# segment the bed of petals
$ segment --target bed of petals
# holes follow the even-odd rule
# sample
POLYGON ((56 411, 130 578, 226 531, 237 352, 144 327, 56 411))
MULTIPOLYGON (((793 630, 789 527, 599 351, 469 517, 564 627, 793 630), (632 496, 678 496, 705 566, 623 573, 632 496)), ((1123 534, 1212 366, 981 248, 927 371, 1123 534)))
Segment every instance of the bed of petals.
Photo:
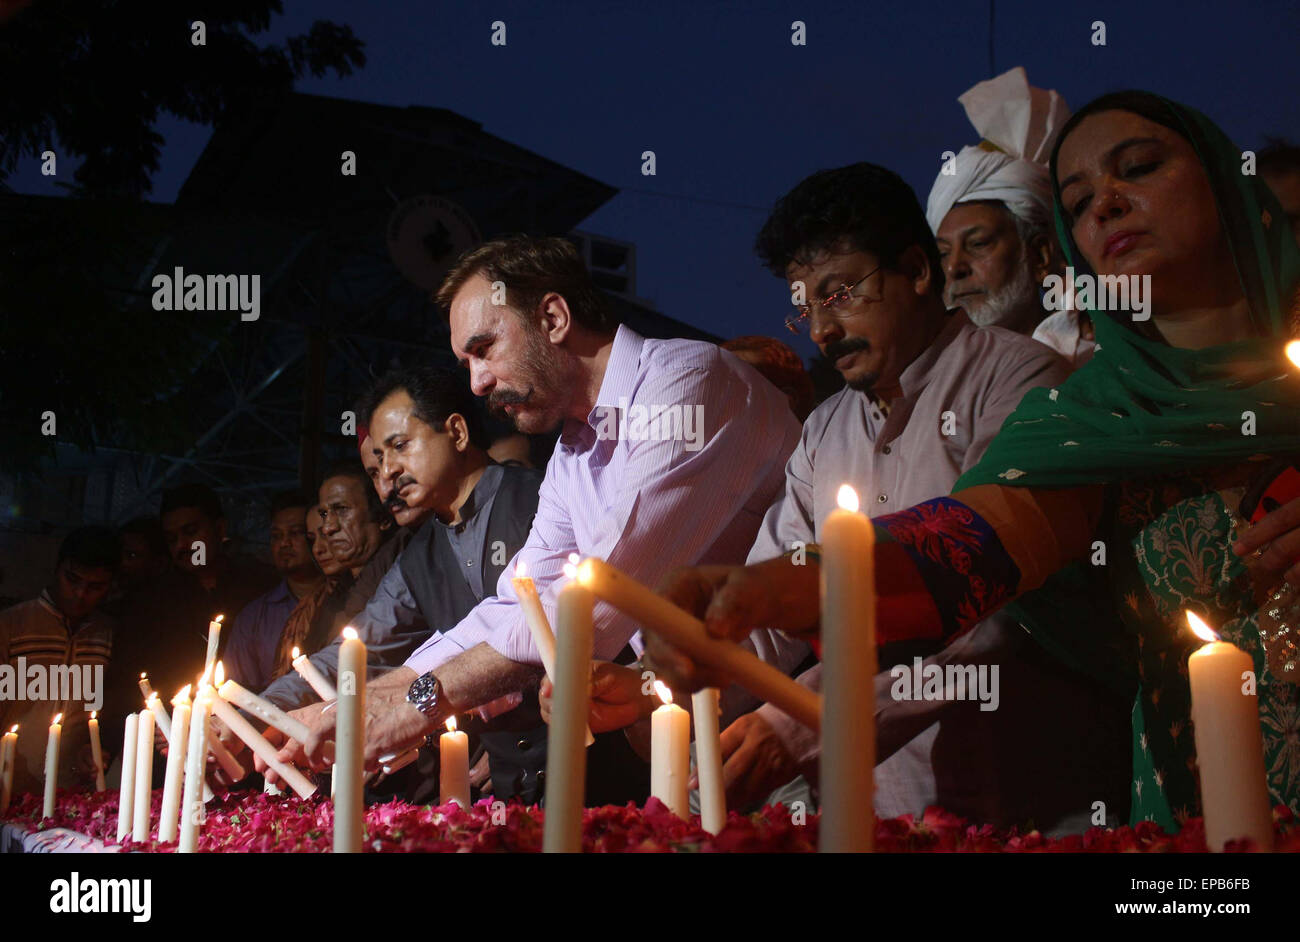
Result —
MULTIPOLYGON (((680 819, 654 798, 644 808, 609 806, 587 809, 584 822, 584 851, 597 853, 716 852, 811 852, 817 848, 817 815, 797 823, 783 806, 771 806, 751 815, 730 814, 726 828, 713 837, 700 829, 697 816, 688 822, 680 819)), ((1201 819, 1192 819, 1175 835, 1166 834, 1152 822, 1112 829, 1094 828, 1083 834, 1059 838, 971 824, 940 809, 931 807, 919 818, 908 816, 878 821, 876 847, 879 852, 1072 853, 1183 853, 1207 851, 1201 819)), ((516 804, 494 806, 489 798, 465 810, 455 806, 419 806, 397 801, 370 806, 366 812, 367 851, 383 852, 540 852, 544 811, 516 804)), ((327 800, 269 796, 260 792, 220 793, 209 805, 199 844, 200 852, 329 852, 332 847, 332 805, 327 800)), ((17 796, 5 819, 25 829, 67 828, 111 845, 116 844, 118 793, 59 791, 55 815, 42 821, 40 795, 17 796)), ((1283 805, 1274 811, 1277 851, 1300 852, 1300 821, 1283 805)), ((174 852, 176 844, 156 841, 161 789, 153 795, 154 828, 148 842, 121 842, 130 851, 174 852)))

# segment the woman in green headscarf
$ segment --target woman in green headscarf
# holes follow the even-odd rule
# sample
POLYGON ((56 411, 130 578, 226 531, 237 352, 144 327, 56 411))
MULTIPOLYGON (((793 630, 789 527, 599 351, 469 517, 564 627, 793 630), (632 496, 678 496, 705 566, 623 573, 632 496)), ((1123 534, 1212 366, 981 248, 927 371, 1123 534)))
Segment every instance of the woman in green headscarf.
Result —
MULTIPOLYGON (((878 642, 954 635, 1007 604, 1044 648, 1135 696, 1132 820, 1154 820, 1171 829, 1200 812, 1186 659, 1199 643, 1186 629, 1185 610, 1195 611, 1255 659, 1267 775, 1272 798, 1300 812, 1300 701, 1293 677, 1270 674, 1261 637, 1287 642, 1286 619, 1300 625, 1297 591, 1231 549, 1245 525, 1239 513, 1242 497, 1271 460, 1300 454, 1300 381, 1282 353, 1300 318, 1300 253, 1275 197, 1252 175, 1242 174, 1242 155, 1216 126, 1198 112, 1146 92, 1105 95, 1077 112, 1063 130, 1051 159, 1058 232, 1075 276, 1136 276, 1144 300, 1120 311, 1090 307, 1098 344, 1097 356, 1058 388, 1029 392, 976 467, 959 480, 953 494, 877 519, 878 642)), ((680 571, 663 590, 702 616, 713 635, 739 639, 759 625, 812 635, 817 629, 819 567, 785 557, 748 567, 720 567, 680 571)), ((649 641, 649 660, 686 688, 718 682, 657 639, 649 641)))

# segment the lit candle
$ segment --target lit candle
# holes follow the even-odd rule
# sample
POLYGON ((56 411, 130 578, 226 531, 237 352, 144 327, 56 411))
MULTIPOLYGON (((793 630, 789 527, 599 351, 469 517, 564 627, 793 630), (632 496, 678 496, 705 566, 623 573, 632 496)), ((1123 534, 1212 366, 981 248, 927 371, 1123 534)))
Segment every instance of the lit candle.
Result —
POLYGON ((710 637, 706 631, 703 622, 604 561, 588 556, 577 569, 577 579, 597 596, 628 614, 646 630, 662 636, 697 662, 722 672, 732 680, 814 730, 820 727, 822 698, 815 692, 799 684, 771 664, 764 662, 751 652, 732 643, 710 637))
MULTIPOLYGON (((524 561, 520 560, 516 568, 516 574, 511 580, 534 642, 538 649, 547 676, 554 684, 555 640, 553 632, 542 605, 533 578, 526 576, 526 567, 524 561)), ((594 743, 594 737, 588 726, 584 731, 585 743, 588 747, 594 743)), ((577 565, 579 559, 576 553, 570 555, 570 563, 577 565)))
MULTIPOLYGON (((316 791, 315 785, 295 768, 279 759, 277 748, 269 743, 235 707, 225 699, 215 696, 211 698, 211 709, 229 728, 274 770, 301 798, 308 798, 316 791)), ((223 665, 218 661, 216 669, 216 682, 223 686, 223 665)))
POLYGON ((557 625, 554 689, 548 736, 543 851, 550 853, 581 853, 586 764, 585 730, 589 709, 591 662, 593 647, 593 612, 595 595, 577 579, 575 566, 568 564, 563 569, 569 580, 560 590, 557 599, 557 625))
POLYGON ((440 804, 444 805, 454 801, 463 808, 470 807, 469 759, 468 738, 465 732, 457 730, 455 716, 450 716, 446 722, 447 731, 439 737, 440 757, 440 804))
POLYGON ((224 615, 218 614, 209 624, 204 673, 209 677, 213 676, 218 652, 222 625, 224 615))
MULTIPOLYGON (((142 672, 139 684, 145 698, 146 705, 150 708, 154 718, 155 725, 169 745, 171 741, 171 717, 157 694, 150 685, 146 674, 142 672)), ((151 739, 150 744, 150 749, 155 748, 151 739)))
POLYGON ((102 746, 99 724, 97 717, 97 711, 92 711, 88 726, 93 761, 95 766, 96 786, 96 791, 106 791, 102 746))
POLYGON ((663 704, 653 712, 651 719, 651 796, 659 799, 674 813, 687 820, 690 813, 687 798, 687 783, 689 768, 690 721, 687 712, 674 704, 670 688, 656 679, 654 686, 663 704))
POLYGON ((233 680, 226 680, 218 685, 218 694, 221 699, 230 703, 259 718, 291 739, 304 743, 310 735, 310 729, 302 722, 290 716, 273 704, 243 687, 233 680))
POLYGON ((711 834, 718 834, 726 824, 726 798, 723 784, 719 721, 720 709, 720 691, 716 688, 705 688, 692 694, 692 708, 696 747, 697 776, 699 785, 701 823, 702 829, 711 834))
MULTIPOLYGON (((153 743, 154 735, 154 715, 151 709, 147 707, 140 712, 137 727, 136 765, 134 787, 134 806, 132 816, 132 839, 138 843, 148 840, 151 821, 152 777, 154 757, 153 743)), ((153 694, 152 699, 157 701, 157 695, 153 694)))
POLYGON ((191 709, 189 695, 191 687, 187 684, 172 701, 174 709, 171 718, 171 730, 160 815, 158 840, 163 843, 177 840, 179 814, 191 709))
POLYGON ((205 807, 200 786, 205 781, 209 714, 212 696, 212 689, 208 682, 209 675, 205 672, 200 681, 189 720, 181 813, 180 834, 177 848, 179 853, 193 853, 197 851, 198 836, 205 818, 205 807))
POLYGON ((136 767, 138 713, 131 712, 125 718, 122 753, 120 763, 120 782, 118 815, 117 842, 123 841, 132 829, 132 817, 134 801, 134 779, 136 767))
POLYGON ((147 676, 147 672, 141 671, 138 685, 141 692, 146 701, 155 693, 147 676))
POLYGON ((354 628, 349 626, 344 629, 338 657, 338 686, 335 761, 336 771, 334 806, 334 852, 339 853, 359 852, 362 847, 364 823, 364 805, 363 801, 366 673, 367 651, 354 628))
POLYGON ((45 766, 45 780, 43 817, 49 818, 53 815, 55 803, 55 793, 57 786, 59 749, 61 737, 61 722, 63 713, 58 713, 54 718, 49 729, 45 766))
POLYGON ((1226 841, 1251 838, 1259 851, 1272 851, 1274 833, 1256 695, 1253 691, 1254 658, 1230 643, 1220 641, 1212 630, 1190 610, 1186 614, 1189 626, 1198 637, 1208 642, 1189 656, 1188 670, 1192 701, 1191 711, 1200 780, 1206 841, 1211 852, 1222 852, 1226 841), (1249 681, 1253 692, 1243 690, 1249 681))
POLYGON ((1286 344, 1285 349, 1286 356, 1297 369, 1300 369, 1300 340, 1292 340, 1286 344))
POLYGON ((869 519, 858 511, 858 494, 846 484, 838 491, 839 508, 829 513, 822 530, 821 586, 823 690, 826 706, 821 734, 820 777, 822 804, 819 850, 826 852, 870 852, 874 845, 874 785, 875 727, 874 678, 876 673, 874 555, 874 529, 869 519))
POLYGON ((292 650, 292 665, 296 671, 312 688, 323 701, 331 701, 337 699, 337 692, 335 688, 325 676, 310 660, 307 656, 300 654, 299 648, 295 646, 292 650))
POLYGON ((0 741, 0 817, 7 812, 11 800, 14 769, 16 762, 16 748, 18 724, 15 724, 3 737, 0 741))

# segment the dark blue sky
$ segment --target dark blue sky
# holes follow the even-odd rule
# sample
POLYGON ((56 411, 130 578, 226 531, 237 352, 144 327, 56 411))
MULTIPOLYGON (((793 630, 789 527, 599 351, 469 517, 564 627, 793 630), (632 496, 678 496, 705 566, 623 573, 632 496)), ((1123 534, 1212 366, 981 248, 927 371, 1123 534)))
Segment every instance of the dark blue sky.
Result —
MULTIPOLYGON (((720 334, 765 333, 788 338, 780 322, 788 303, 782 284, 759 267, 750 247, 771 203, 811 171, 866 159, 899 171, 924 200, 945 150, 957 150, 975 137, 955 97, 989 74, 989 3, 744 2, 464 3, 287 1, 267 39, 303 31, 318 17, 349 24, 366 43, 367 66, 349 79, 303 80, 302 91, 394 105, 419 104, 449 108, 481 122, 487 131, 625 190, 581 227, 638 244, 638 292, 667 313, 720 334), (657 153, 657 177, 640 176, 641 154, 647 148, 657 153), (808 46, 790 45, 791 21, 806 21, 808 46), (507 46, 490 45, 490 23, 507 23, 507 46)), ((1205 110, 1243 147, 1258 147, 1266 133, 1300 139, 1300 5, 1293 1, 1238 4, 1187 2, 1058 4, 995 0, 995 71, 1023 64, 1033 84, 1056 89, 1075 107, 1104 92, 1131 86, 1157 91, 1205 110), (1090 23, 1106 22, 1107 46, 1092 46, 1090 23)), ((152 198, 170 202, 205 144, 208 130, 165 118, 158 128, 169 140, 152 198)), ((31 165, 9 181, 19 191, 55 192, 31 165)))

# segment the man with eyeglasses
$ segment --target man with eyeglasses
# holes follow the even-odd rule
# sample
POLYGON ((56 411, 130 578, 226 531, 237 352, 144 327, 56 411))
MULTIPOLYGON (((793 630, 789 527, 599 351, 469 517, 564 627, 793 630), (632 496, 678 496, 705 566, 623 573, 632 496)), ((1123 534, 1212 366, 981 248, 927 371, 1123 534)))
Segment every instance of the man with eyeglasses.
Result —
MULTIPOLYGON (((844 482, 856 488, 868 515, 881 515, 948 492, 959 475, 974 464, 1028 388, 1061 382, 1070 371, 1065 361, 1044 346, 1006 329, 976 327, 963 309, 947 310, 936 243, 913 191, 889 169, 863 163, 813 174, 780 200, 757 238, 756 251, 770 271, 785 278, 795 307, 787 326, 808 333, 847 384, 813 412, 787 465, 785 493, 769 510, 748 559, 751 564, 814 544, 844 482)), ((1004 825, 1032 822, 1044 831, 1067 832, 1085 829, 1096 800, 1114 811, 1127 804, 1125 738, 1107 733, 1127 728, 1125 703, 1050 659, 1013 621, 994 618, 943 650, 932 644, 882 646, 876 683, 877 760, 875 805, 880 817, 916 814, 935 804, 973 820, 1004 825), (937 700, 901 688, 895 664, 912 676, 916 658, 924 664, 997 667, 993 708, 944 689, 937 700)), ((816 779, 817 736, 768 704, 732 722, 722 736, 729 807, 752 806, 798 774, 816 779)), ((646 664, 674 686, 695 689, 702 679, 655 635, 647 640, 646 664)), ((691 569, 662 586, 675 599, 710 598, 706 571, 691 569)), ((820 664, 800 676, 801 683, 820 688, 820 664)), ((759 631, 750 636, 761 652, 773 643, 759 631)))

